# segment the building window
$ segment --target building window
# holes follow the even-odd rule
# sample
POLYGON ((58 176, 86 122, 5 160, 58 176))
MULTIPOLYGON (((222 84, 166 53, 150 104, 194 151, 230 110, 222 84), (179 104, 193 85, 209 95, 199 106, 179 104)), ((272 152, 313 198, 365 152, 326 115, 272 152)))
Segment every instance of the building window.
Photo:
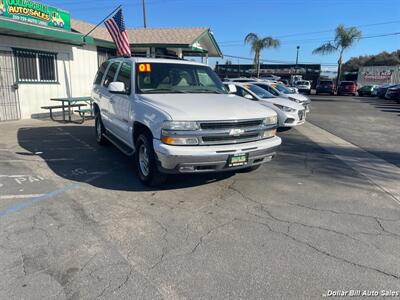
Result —
POLYGON ((31 50, 14 49, 14 55, 16 59, 17 82, 30 82, 51 83, 58 82, 57 71, 57 55, 54 53, 43 52, 31 50))

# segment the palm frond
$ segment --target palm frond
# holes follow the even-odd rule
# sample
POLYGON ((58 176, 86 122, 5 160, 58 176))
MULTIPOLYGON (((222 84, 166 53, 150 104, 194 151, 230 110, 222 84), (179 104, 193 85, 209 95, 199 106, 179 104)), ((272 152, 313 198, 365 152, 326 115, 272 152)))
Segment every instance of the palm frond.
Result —
POLYGON ((247 34, 244 40, 244 42, 248 44, 252 44, 256 41, 260 39, 259 38, 257 34, 255 33, 250 33, 248 34, 247 34))
POLYGON ((351 27, 347 28, 343 25, 339 25, 336 29, 335 38, 335 44, 336 44, 338 48, 346 49, 349 48, 362 37, 362 32, 355 27, 351 27))
POLYGON ((313 54, 321 54, 323 55, 332 53, 337 51, 338 49, 336 45, 335 46, 332 42, 328 42, 324 44, 317 48, 312 51, 313 54))
POLYGON ((262 44, 263 48, 278 48, 280 45, 280 41, 269 36, 262 39, 262 44))

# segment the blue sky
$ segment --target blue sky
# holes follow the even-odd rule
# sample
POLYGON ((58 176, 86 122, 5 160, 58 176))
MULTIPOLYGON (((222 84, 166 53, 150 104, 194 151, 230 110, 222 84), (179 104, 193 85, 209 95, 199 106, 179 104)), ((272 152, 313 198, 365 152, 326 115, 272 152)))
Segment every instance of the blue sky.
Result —
MULTIPOLYGON (((271 36, 281 39, 281 48, 263 52, 263 59, 277 60, 291 62, 295 62, 296 46, 300 46, 299 62, 310 62, 327 64, 336 63, 337 55, 313 55, 311 51, 325 41, 332 39, 334 34, 333 30, 339 23, 348 26, 360 26, 364 36, 400 32, 400 0, 229 0, 147 0, 147 11, 148 27, 210 27, 214 34, 224 54, 246 57, 251 57, 249 46, 243 45, 243 40, 247 33, 254 32, 262 36, 271 36), (371 25, 370 24, 389 22, 391 24, 371 25)), ((99 0, 67 0, 46 0, 45 3, 54 5, 70 11, 73 18, 94 22, 98 22, 116 6, 122 3, 124 10, 125 20, 128 27, 139 27, 143 26, 141 0, 123 0, 119 1, 99 0)), ((352 56, 378 53, 382 51, 392 51, 400 49, 400 35, 384 37, 363 39, 345 54, 345 61, 352 56)), ((240 59, 240 63, 249 62, 240 59)), ((237 64, 237 58, 232 61, 237 64)))

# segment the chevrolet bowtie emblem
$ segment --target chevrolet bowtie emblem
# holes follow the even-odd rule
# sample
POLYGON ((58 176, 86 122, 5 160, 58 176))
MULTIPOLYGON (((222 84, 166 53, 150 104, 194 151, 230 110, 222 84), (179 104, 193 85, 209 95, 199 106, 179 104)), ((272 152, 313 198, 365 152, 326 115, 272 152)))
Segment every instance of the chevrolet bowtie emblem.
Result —
POLYGON ((244 133, 245 131, 242 129, 231 129, 229 133, 230 136, 238 136, 244 133))

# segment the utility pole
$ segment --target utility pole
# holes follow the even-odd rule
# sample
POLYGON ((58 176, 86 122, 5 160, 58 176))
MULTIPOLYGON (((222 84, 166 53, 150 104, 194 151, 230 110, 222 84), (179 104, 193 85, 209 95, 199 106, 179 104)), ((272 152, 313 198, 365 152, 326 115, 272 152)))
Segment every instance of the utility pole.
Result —
POLYGON ((146 14, 145 0, 142 0, 143 13, 143 17, 144 27, 145 28, 147 27, 146 14))
POLYGON ((295 66, 296 72, 297 74, 298 60, 300 46, 297 46, 296 49, 297 49, 296 60, 296 65, 295 66))

